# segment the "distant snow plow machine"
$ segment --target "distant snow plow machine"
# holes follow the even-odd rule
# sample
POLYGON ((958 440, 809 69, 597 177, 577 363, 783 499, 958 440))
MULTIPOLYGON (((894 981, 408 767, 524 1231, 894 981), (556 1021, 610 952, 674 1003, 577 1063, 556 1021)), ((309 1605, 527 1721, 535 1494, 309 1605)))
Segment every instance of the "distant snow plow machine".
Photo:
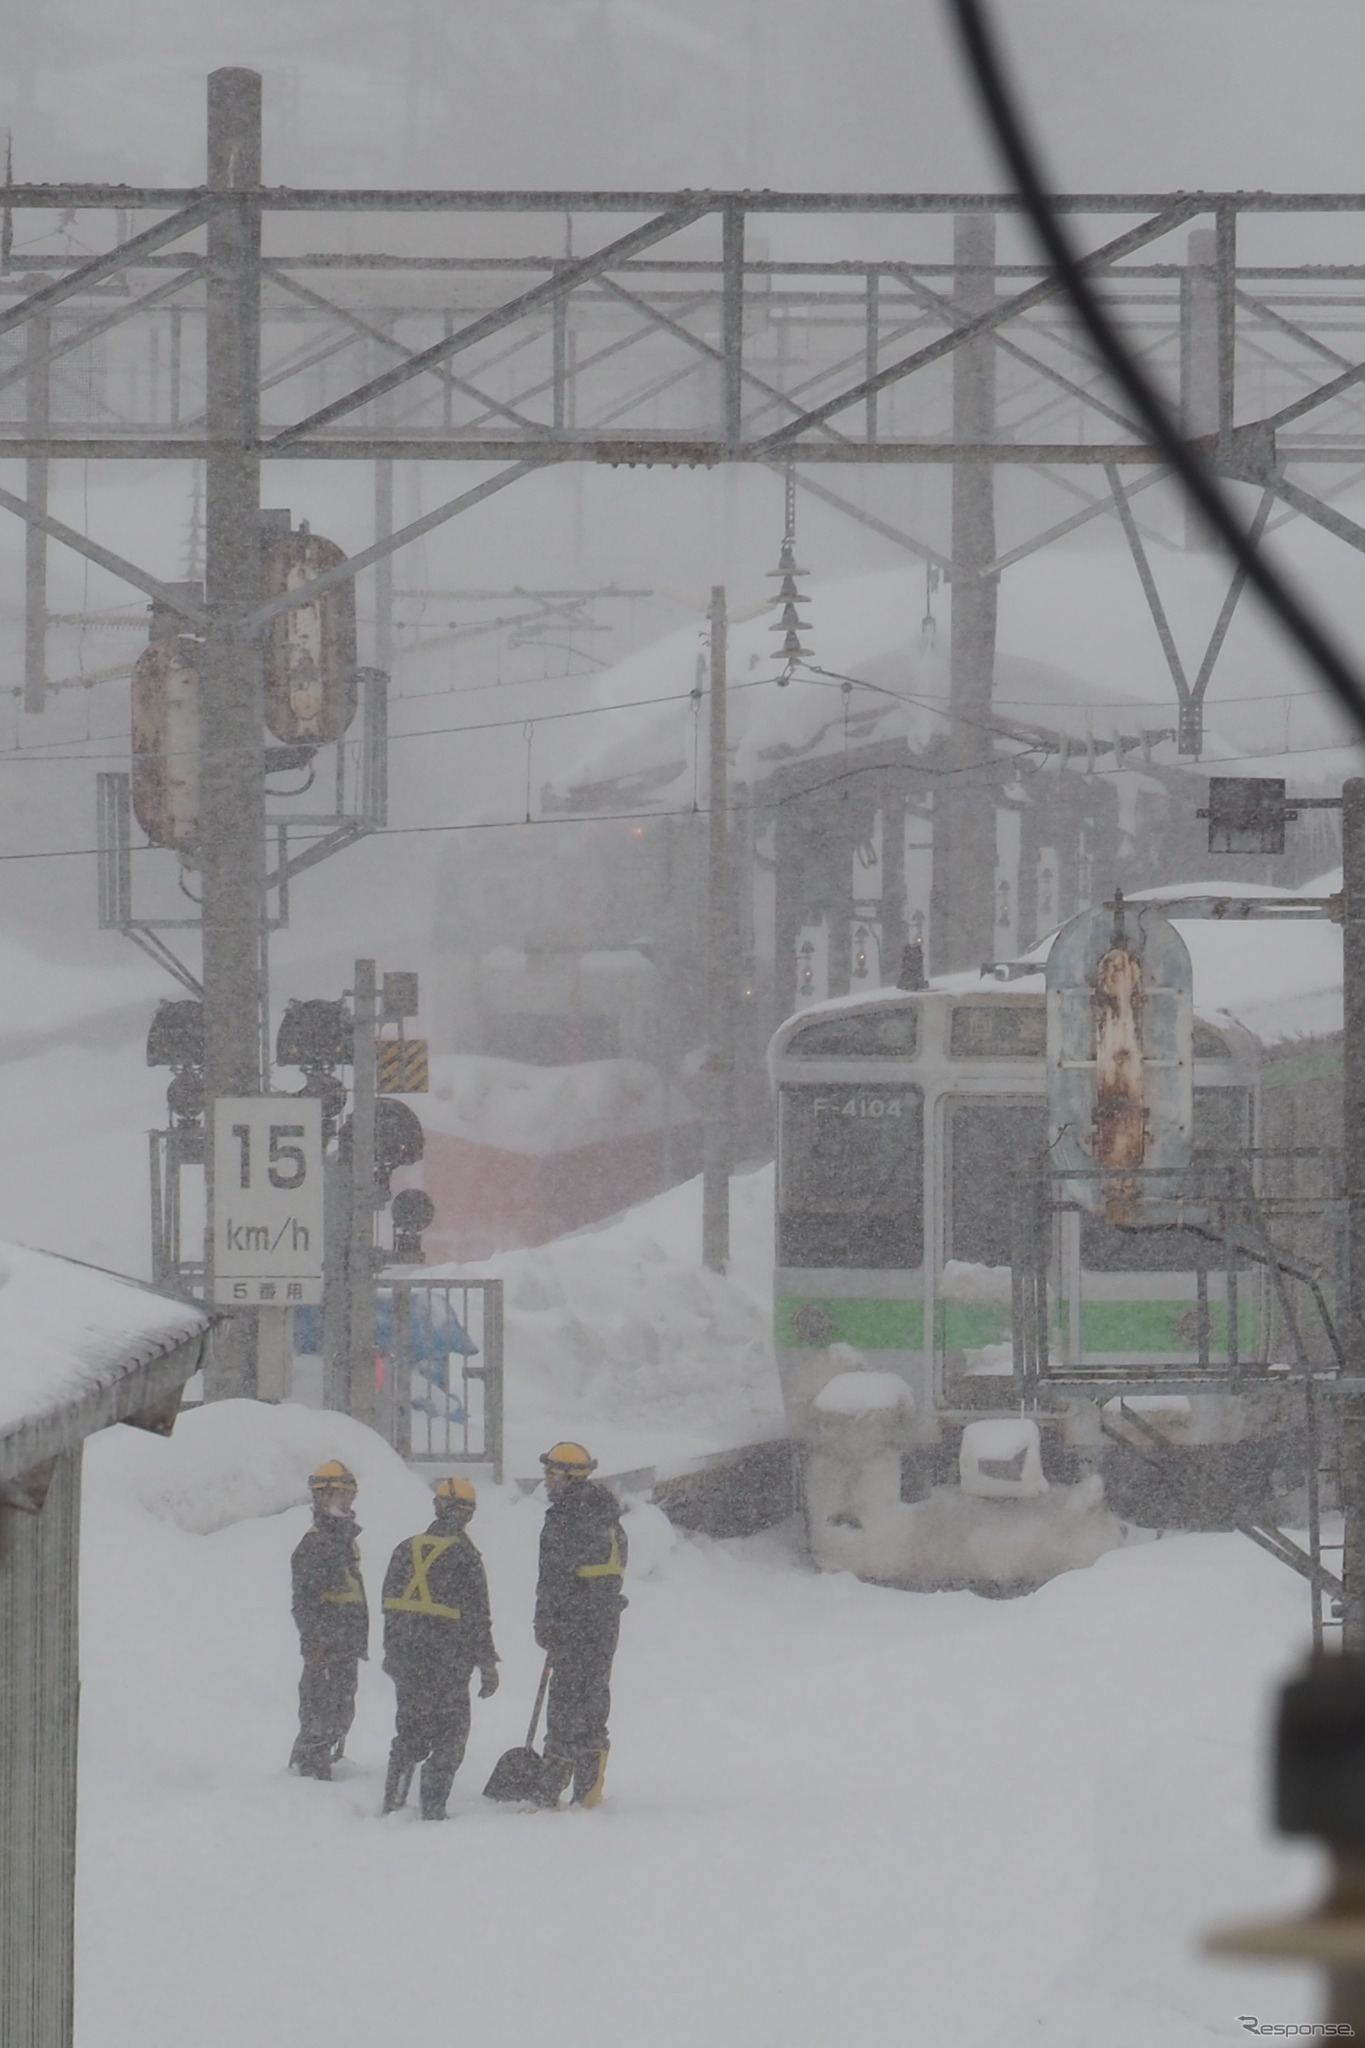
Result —
POLYGON ((1258 1003, 1228 985, 1229 942, 1266 944, 1266 933, 1169 922, 1147 905, 1121 900, 1071 921, 1051 947, 1004 982, 971 976, 808 1006, 779 1027, 769 1054, 778 1103, 776 1342, 788 1426, 801 1449, 810 1550, 818 1565, 901 1586, 1020 1590, 1166 1528, 1242 1528, 1285 1556, 1279 1522, 1310 1520, 1317 1557, 1321 1435, 1313 1378, 1339 1359, 1332 1312, 1339 1217, 1339 934, 1320 924, 1258 1003), (1196 1012, 1187 933, 1212 1003, 1196 1012), (1294 973, 1305 1000, 1285 1008, 1294 973))

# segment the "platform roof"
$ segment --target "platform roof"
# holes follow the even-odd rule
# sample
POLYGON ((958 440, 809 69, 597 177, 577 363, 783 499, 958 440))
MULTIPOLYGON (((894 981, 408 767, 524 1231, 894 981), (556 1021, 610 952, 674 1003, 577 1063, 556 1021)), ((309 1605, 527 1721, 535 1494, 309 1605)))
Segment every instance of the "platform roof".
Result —
POLYGON ((168 1401, 201 1364, 206 1337, 214 1319, 206 1310, 165 1296, 132 1279, 24 1246, 0 1242, 0 1484, 28 1471, 112 1423, 143 1415, 168 1401))

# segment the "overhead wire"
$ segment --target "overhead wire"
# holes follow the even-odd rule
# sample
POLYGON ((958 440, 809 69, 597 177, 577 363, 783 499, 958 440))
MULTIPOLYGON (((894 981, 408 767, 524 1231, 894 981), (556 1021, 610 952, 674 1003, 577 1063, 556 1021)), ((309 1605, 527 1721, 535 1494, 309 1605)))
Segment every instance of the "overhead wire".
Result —
POLYGON ((1138 413, 1154 444, 1262 599, 1360 729, 1365 733, 1365 685, 1348 659, 1253 541, 1213 472, 1182 437, 1164 402, 1147 378, 1091 287, 1041 175, 1037 154, 1026 130, 982 0, 947 0, 968 66, 998 147, 1049 260, 1101 360, 1138 413))

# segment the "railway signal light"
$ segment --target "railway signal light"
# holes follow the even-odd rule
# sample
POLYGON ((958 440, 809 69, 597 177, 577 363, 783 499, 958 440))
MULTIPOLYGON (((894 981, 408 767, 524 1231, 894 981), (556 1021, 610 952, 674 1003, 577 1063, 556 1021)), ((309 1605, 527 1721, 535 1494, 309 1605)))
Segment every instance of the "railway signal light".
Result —
POLYGON ((353 1030, 351 1018, 344 1001, 321 999, 291 999, 287 1004, 277 1035, 275 1057, 278 1065, 324 1070, 351 1064, 353 1055, 353 1030))
MULTIPOLYGON (((397 1167, 417 1164, 423 1158, 425 1135, 421 1121, 407 1104, 395 1097, 379 1095, 374 1102, 374 1169, 376 1194, 382 1203, 388 1202, 390 1176, 397 1167)), ((339 1132, 339 1150, 342 1160, 349 1162, 352 1156, 353 1118, 348 1118, 339 1132)))
POLYGON ((167 1091, 167 1106, 174 1125, 197 1124, 203 1115, 205 1102, 203 1004, 194 998, 162 1000, 155 1011, 147 1036, 146 1059, 149 1066, 167 1066, 174 1070, 167 1091))
POLYGON ((165 999, 158 1004, 148 1031, 146 1057, 148 1066, 168 1066, 173 1068, 202 1067, 204 1056, 203 1004, 195 999, 165 999))
POLYGON ((404 1189, 394 1197, 391 1211, 394 1229, 393 1259, 396 1264, 424 1264, 421 1235, 434 1219, 435 1207, 430 1197, 421 1189, 404 1189))

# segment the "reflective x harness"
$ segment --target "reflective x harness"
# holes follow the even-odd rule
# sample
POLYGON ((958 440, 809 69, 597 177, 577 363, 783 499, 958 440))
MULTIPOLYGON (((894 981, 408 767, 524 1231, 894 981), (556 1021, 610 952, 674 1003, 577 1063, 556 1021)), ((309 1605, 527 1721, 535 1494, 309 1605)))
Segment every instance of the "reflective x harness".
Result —
POLYGON ((588 1564, 580 1565, 575 1568, 575 1576, 584 1579, 595 1579, 613 1576, 623 1578, 623 1566, 621 1560, 617 1532, 614 1526, 610 1533, 610 1546, 607 1561, 600 1564, 588 1564))
POLYGON ((428 1583, 428 1572, 435 1561, 463 1539, 459 1537, 444 1537, 424 1535, 412 1538, 412 1574, 401 1595, 384 1600, 385 1611, 423 1614, 457 1621, 461 1619, 460 1609, 435 1601, 428 1583))
POLYGON ((347 1565, 345 1585, 341 1590, 325 1590, 320 1596, 323 1601, 337 1605, 363 1604, 364 1598, 362 1585, 355 1568, 359 1561, 358 1547, 353 1544, 351 1560, 347 1565))

